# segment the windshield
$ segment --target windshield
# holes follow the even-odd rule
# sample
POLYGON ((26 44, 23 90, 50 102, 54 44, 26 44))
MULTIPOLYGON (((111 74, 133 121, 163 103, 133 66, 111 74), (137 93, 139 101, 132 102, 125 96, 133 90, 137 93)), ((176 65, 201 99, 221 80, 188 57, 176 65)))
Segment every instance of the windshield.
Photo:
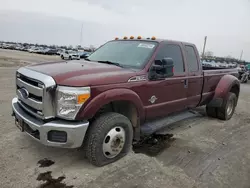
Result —
POLYGON ((157 42, 147 41, 133 41, 129 40, 127 41, 123 40, 125 41, 112 41, 107 43, 91 54, 88 58, 91 61, 105 61, 110 62, 117 63, 124 67, 138 68, 142 68, 144 65, 148 60, 154 51, 157 45, 157 42))

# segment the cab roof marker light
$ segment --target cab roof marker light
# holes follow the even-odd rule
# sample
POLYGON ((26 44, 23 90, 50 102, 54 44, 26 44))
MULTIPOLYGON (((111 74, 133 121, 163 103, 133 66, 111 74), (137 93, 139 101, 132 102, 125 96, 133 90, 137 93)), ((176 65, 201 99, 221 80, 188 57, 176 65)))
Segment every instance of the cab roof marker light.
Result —
POLYGON ((118 40, 120 38, 116 37, 115 40, 118 40))
POLYGON ((126 36, 122 39, 126 39, 124 40, 128 39, 126 36))
POLYGON ((153 36, 151 39, 152 40, 156 40, 156 37, 153 36))
POLYGON ((134 36, 130 36, 130 39, 134 39, 134 36))
POLYGON ((137 39, 141 39, 143 37, 139 36, 138 35, 137 39))

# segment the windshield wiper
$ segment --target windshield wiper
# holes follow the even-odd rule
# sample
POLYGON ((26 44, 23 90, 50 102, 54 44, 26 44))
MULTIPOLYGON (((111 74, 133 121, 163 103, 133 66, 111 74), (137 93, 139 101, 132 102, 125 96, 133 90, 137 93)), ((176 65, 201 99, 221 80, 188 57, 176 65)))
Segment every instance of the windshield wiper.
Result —
POLYGON ((120 64, 115 62, 107 61, 98 61, 96 62, 102 63, 109 64, 121 67, 124 67, 120 64))

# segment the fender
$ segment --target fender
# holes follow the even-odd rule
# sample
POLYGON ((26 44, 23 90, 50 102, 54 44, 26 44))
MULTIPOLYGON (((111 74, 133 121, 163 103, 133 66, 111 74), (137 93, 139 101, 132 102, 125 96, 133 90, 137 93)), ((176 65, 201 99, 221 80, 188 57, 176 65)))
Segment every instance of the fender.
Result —
POLYGON ((140 98, 134 91, 127 89, 122 88, 120 89, 114 89, 108 90, 100 94, 95 97, 84 107, 80 110, 76 118, 77 119, 84 119, 82 118, 88 119, 92 118, 97 112, 101 107, 111 102, 120 100, 124 100, 132 102, 136 107, 137 109, 138 115, 140 119, 144 119, 145 118, 145 114, 142 102, 140 98))
POLYGON ((223 101, 223 100, 230 91, 233 88, 231 87, 237 86, 240 91, 240 83, 238 79, 235 76, 231 75, 224 75, 220 80, 215 90, 215 93, 212 100, 210 101, 208 105, 211 106, 216 107, 220 107, 222 105, 223 101))

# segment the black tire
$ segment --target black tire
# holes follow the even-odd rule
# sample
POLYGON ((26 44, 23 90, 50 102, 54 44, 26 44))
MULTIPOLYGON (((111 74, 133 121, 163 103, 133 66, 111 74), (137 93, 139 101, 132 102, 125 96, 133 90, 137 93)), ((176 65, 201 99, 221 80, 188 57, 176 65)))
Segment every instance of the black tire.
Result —
POLYGON ((217 113, 217 117, 222 120, 227 120, 231 119, 232 115, 233 116, 235 109, 235 108, 237 104, 237 97, 234 93, 230 92, 229 92, 223 102, 222 106, 219 108, 218 109, 217 113), (230 108, 232 110, 227 110, 230 108))
POLYGON ((64 56, 61 56, 62 59, 64 59, 64 56))
POLYGON ((248 79, 247 79, 242 83, 247 83, 248 81, 248 79))
POLYGON ((69 56, 69 60, 72 60, 72 58, 73 57, 69 56))
POLYGON ((213 118, 217 118, 217 108, 213 107, 206 106, 206 112, 208 116, 213 118))
POLYGON ((88 159, 93 165, 98 166, 103 166, 114 162, 125 156, 130 150, 132 145, 133 134, 133 130, 132 125, 129 119, 126 117, 120 114, 112 112, 108 112, 108 113, 103 114, 100 116, 91 124, 87 133, 86 138, 84 142, 84 148, 85 154, 88 159), (112 158, 110 158, 106 157, 103 151, 103 147, 104 139, 107 139, 106 135, 114 128, 118 126, 121 127, 125 133, 125 140, 123 147, 118 155, 117 155, 112 158))

